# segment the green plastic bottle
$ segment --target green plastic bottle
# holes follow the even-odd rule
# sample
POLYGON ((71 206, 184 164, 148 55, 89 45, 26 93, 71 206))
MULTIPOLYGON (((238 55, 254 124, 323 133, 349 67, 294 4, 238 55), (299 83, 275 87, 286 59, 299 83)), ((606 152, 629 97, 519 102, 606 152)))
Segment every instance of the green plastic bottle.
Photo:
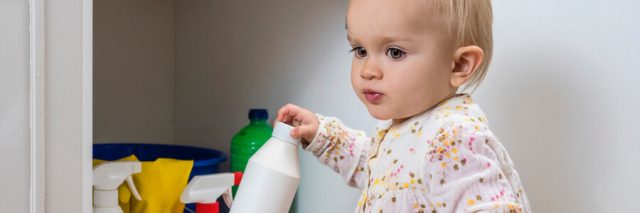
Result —
MULTIPOLYGON (((268 113, 266 109, 251 109, 248 116, 250 121, 248 125, 244 127, 237 133, 233 136, 231 143, 231 158, 230 160, 232 172, 240 171, 244 172, 246 166, 249 159, 253 154, 259 150, 272 135, 273 129, 268 123, 268 113)), ((234 186, 233 191, 234 197, 238 187, 234 186)))

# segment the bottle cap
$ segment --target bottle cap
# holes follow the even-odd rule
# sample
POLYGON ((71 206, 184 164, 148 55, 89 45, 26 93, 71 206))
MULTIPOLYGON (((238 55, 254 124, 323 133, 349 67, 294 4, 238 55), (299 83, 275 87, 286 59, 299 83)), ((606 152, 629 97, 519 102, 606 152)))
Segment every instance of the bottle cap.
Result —
POLYGON ((288 143, 292 144, 296 146, 300 143, 300 139, 296 139, 292 137, 291 138, 290 132, 295 128, 291 126, 281 122, 276 122, 272 135, 272 136, 277 138, 288 143))
POLYGON ((268 119, 268 113, 266 109, 250 109, 249 113, 248 118, 252 120, 256 119, 259 120, 264 120, 268 119))

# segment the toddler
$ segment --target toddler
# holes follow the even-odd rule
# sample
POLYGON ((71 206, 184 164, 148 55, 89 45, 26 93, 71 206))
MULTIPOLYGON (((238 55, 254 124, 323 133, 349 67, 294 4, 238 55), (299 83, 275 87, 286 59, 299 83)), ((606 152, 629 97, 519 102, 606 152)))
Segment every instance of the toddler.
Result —
POLYGON ((321 162, 341 175, 348 185, 362 189, 355 212, 530 212, 529 204, 518 175, 506 150, 489 128, 485 115, 469 94, 457 92, 476 87, 485 76, 492 52, 492 12, 490 0, 350 0, 346 28, 353 55, 351 78, 353 88, 372 116, 381 121, 375 129, 375 134, 369 138, 363 131, 350 129, 337 119, 320 115, 291 104, 282 107, 277 114, 277 120, 295 126, 291 133, 293 137, 302 138, 304 149, 313 153, 321 162))

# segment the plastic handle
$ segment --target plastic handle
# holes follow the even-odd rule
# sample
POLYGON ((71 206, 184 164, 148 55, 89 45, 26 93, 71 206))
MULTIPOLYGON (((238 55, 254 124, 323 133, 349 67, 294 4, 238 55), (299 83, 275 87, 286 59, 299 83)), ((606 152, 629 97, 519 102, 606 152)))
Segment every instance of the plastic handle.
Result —
POLYGON ((133 181, 131 176, 128 176, 126 179, 127 184, 133 195, 137 200, 142 200, 140 195, 133 181))

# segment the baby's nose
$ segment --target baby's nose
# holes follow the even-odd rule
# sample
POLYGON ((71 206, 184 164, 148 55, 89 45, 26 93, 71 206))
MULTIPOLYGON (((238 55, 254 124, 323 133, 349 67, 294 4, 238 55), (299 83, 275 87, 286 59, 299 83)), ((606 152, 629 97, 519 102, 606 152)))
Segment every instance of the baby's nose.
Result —
POLYGON ((381 79, 383 76, 382 70, 374 63, 367 61, 364 65, 360 71, 360 76, 364 79, 370 80, 375 79, 381 79))

